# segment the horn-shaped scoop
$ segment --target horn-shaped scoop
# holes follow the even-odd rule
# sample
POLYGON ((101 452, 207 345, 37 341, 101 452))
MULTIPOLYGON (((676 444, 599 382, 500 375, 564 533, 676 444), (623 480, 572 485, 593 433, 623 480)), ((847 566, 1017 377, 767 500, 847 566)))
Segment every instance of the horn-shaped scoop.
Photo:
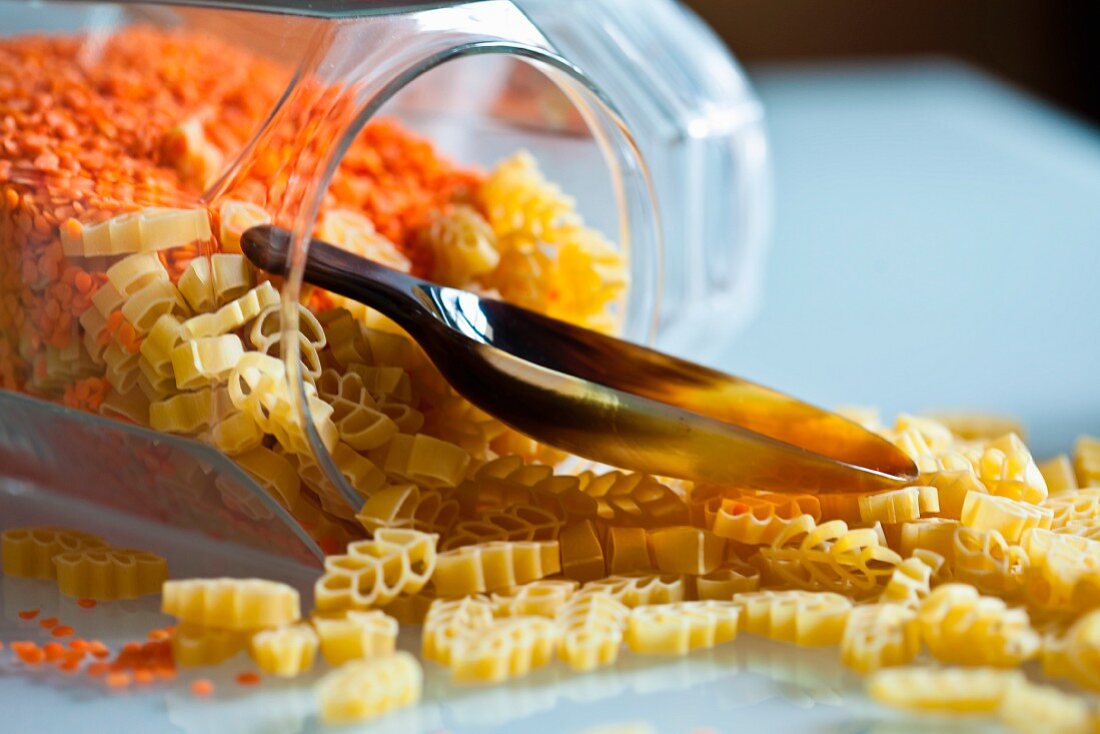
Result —
MULTIPOLYGON (((913 460, 885 439, 842 417, 742 379, 463 290, 433 284, 357 256, 316 239, 309 245, 304 281, 374 308, 405 329, 452 385, 468 401, 522 433, 576 455, 621 468, 696 481, 783 492, 873 492, 902 486, 918 477, 913 460)), ((259 268, 277 275, 286 274, 290 232, 266 224, 246 231, 242 239, 242 251, 259 268)))

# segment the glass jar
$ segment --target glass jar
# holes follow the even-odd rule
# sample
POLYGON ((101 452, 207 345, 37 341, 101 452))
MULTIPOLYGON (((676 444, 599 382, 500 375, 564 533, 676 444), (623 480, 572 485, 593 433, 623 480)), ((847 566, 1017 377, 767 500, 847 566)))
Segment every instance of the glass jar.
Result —
POLYGON ((500 452, 550 460, 557 457, 462 403, 388 320, 301 282, 309 237, 318 236, 395 266, 485 291, 586 325, 705 356, 704 341, 691 333, 700 313, 747 311, 754 290, 767 217, 766 153, 759 106, 734 63, 707 29, 672 0, 627 6, 624 0, 314 3, 307 8, 278 0, 256 3, 0 3, 0 194, 0 488, 11 496, 61 495, 311 561, 363 532, 355 511, 384 483, 432 480, 403 474, 391 436, 430 436, 479 460, 500 452), (244 226, 270 220, 293 232, 291 269, 266 283, 237 254, 244 226), (521 214, 556 235, 509 225, 521 214), (482 432, 474 439, 454 427, 465 421, 482 432))

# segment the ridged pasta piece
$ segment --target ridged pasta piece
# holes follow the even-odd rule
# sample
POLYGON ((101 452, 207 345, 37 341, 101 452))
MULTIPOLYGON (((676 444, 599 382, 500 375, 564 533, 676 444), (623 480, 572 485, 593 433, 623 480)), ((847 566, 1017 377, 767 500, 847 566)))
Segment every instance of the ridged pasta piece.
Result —
POLYGON ((372 533, 383 527, 405 528, 409 527, 425 532, 430 532, 442 535, 447 534, 453 525, 458 514, 458 504, 454 499, 445 498, 437 491, 419 489, 415 484, 408 483, 385 487, 372 494, 367 500, 356 517, 366 530, 372 533))
POLYGON ((632 573, 611 576, 588 582, 581 589, 579 594, 604 594, 630 608, 655 604, 663 604, 680 602, 685 600, 686 585, 682 576, 665 574, 632 573))
POLYGON ((436 599, 433 588, 427 587, 418 594, 407 596, 399 596, 390 603, 381 608, 384 613, 392 617, 401 624, 422 624, 431 605, 436 599))
POLYGON ((326 241, 350 252, 390 267, 407 272, 412 265, 394 243, 376 231, 372 222, 360 212, 346 209, 329 209, 321 219, 317 236, 326 241))
POLYGON ((2 558, 4 576, 56 580, 57 574, 53 559, 59 554, 91 548, 106 547, 106 542, 99 536, 71 529, 49 526, 11 528, 0 533, 0 554, 2 558))
POLYGON ((915 549, 912 556, 896 565, 880 597, 880 601, 906 605, 916 605, 931 591, 931 580, 941 570, 945 559, 940 554, 924 549, 915 549))
POLYGON ((902 524, 899 540, 899 552, 905 556, 911 556, 918 548, 934 552, 944 557, 949 566, 953 559, 955 533, 960 524, 958 520, 941 518, 921 518, 923 519, 902 524))
POLYGON ((432 603, 424 620, 422 639, 422 654, 425 659, 449 665, 452 659, 453 646, 457 638, 469 634, 478 634, 493 623, 492 607, 488 599, 478 596, 469 596, 451 600, 437 599, 432 603))
POLYGON ((189 315, 189 310, 176 288, 166 279, 162 280, 158 279, 149 283, 135 293, 129 296, 121 306, 120 311, 125 321, 132 325, 138 337, 146 335, 161 316, 169 314, 185 317, 189 315))
POLYGON ((840 646, 842 663, 862 674, 867 674, 884 667, 905 665, 913 661, 920 651, 920 631, 915 610, 902 605, 887 603, 855 607, 848 616, 840 646))
POLYGON ((315 603, 318 610, 324 612, 351 610, 363 610, 388 604, 400 594, 414 594, 420 591, 432 576, 437 563, 436 548, 438 536, 409 529, 383 529, 377 531, 373 540, 359 541, 349 544, 345 554, 328 556, 325 560, 325 571, 315 584, 315 603))
POLYGON ((494 542, 462 547, 439 554, 432 580, 435 591, 440 597, 458 597, 510 588, 559 573, 562 569, 558 541, 532 541, 528 542, 494 542))
POLYGON ((768 545, 793 522, 796 517, 809 516, 816 522, 822 517, 822 506, 820 500, 811 495, 754 494, 742 494, 736 497, 728 497, 722 501, 714 518, 714 534, 750 546, 768 545))
POLYGON ((151 402, 140 386, 124 392, 114 391, 109 392, 99 407, 99 413, 107 417, 118 418, 140 425, 148 425, 151 402))
POLYGON ((158 257, 152 253, 141 253, 127 256, 110 266, 106 271, 107 279, 115 291, 110 297, 116 301, 112 310, 121 306, 124 298, 132 295, 154 281, 169 281, 168 274, 158 257))
POLYGON ((461 520, 454 525, 444 545, 447 549, 474 544, 495 541, 557 540, 563 522, 550 511, 534 505, 518 504, 502 510, 483 513, 480 520, 461 520))
POLYGON ((606 570, 612 574, 646 571, 653 569, 653 563, 650 558, 646 530, 642 528, 622 527, 611 527, 607 529, 606 552, 606 570))
POLYGON ((562 552, 561 561, 563 576, 583 583, 604 577, 607 571, 603 548, 594 524, 590 519, 566 524, 558 534, 562 552))
POLYGON ((298 621, 301 616, 298 591, 283 583, 259 579, 217 578, 165 581, 162 590, 162 613, 177 617, 182 623, 231 630, 256 630, 284 626, 298 621))
POLYGON ((490 594, 494 617, 532 616, 555 617, 557 610, 571 599, 578 587, 577 582, 561 579, 541 579, 507 590, 490 594))
POLYGON ((853 606, 852 601, 841 595, 829 592, 812 592, 797 590, 779 591, 756 591, 737 595, 732 601, 742 608, 740 625, 743 631, 779 641, 794 643, 801 646, 824 646, 837 644, 842 638, 846 622, 853 606))
POLYGON ((1083 698, 1065 693, 1052 686, 1038 685, 1025 681, 1018 681, 1009 687, 1002 699, 998 714, 1000 721, 1011 730, 1020 734, 1047 734, 1054 731, 1060 734, 1089 734, 1094 731, 1093 716, 1087 701, 1083 698))
POLYGON ((318 694, 320 702, 320 719, 326 724, 342 724, 374 719, 392 710, 412 705, 420 699, 424 676, 414 656, 402 651, 386 657, 349 662, 325 675, 318 684, 318 694))
POLYGON ((1100 519, 1100 488, 1069 491, 1045 499, 1041 506, 1053 512, 1051 528, 1056 530, 1083 521, 1092 521, 1100 519))
MULTIPOLYGON (((303 379, 314 381, 322 374, 323 369, 319 352, 326 344, 326 334, 316 316, 307 308, 299 304, 297 308, 297 328, 300 372, 303 379)), ((283 358, 282 306, 278 302, 265 308, 254 321, 249 333, 250 342, 257 351, 279 358, 283 358)))
POLYGON ((955 580, 971 584, 982 592, 1007 597, 1018 595, 1022 591, 1029 564, 1029 558, 1022 546, 1008 543, 998 530, 979 531, 962 525, 955 532, 953 559, 953 572, 955 580))
POLYGON ((172 631, 171 642, 173 661, 176 665, 188 667, 217 665, 234 656, 246 648, 250 640, 250 634, 245 631, 223 629, 187 624, 180 624, 172 631))
POLYGON ((296 516, 300 514, 302 502, 300 488, 300 480, 293 464, 277 453, 261 445, 234 456, 235 461, 286 509, 296 516))
POLYGON ((172 365, 177 387, 181 390, 190 390, 225 381, 244 353, 243 344, 236 335, 228 334, 220 336, 185 340, 171 352, 172 365))
MULTIPOLYGON (((870 495, 864 495, 859 498, 860 516, 863 523, 871 524, 878 522, 889 524, 911 521, 921 517, 921 488, 914 486, 870 495)), ((939 512, 938 497, 934 509, 930 508, 925 514, 939 512)))
POLYGON ((1100 541, 1038 529, 1034 529, 1025 534, 1023 545, 1030 561, 1025 582, 1028 602, 1038 607, 1052 610, 1077 611, 1100 604, 1100 541))
POLYGON ((1064 640, 1063 647, 1066 671, 1069 678, 1082 687, 1095 691, 1100 691, 1100 610, 1093 610, 1080 617, 1068 630, 1064 640))
POLYGON ((241 253, 241 246, 240 239, 244 232, 251 227, 271 223, 271 217, 264 208, 252 203, 239 200, 227 199, 222 201, 218 209, 219 215, 218 241, 224 251, 232 253, 241 253))
POLYGON ((949 471, 939 471, 922 475, 921 480, 936 489, 939 508, 935 514, 942 518, 957 519, 961 518, 962 508, 968 494, 973 493, 984 494, 988 492, 971 467, 968 466, 964 469, 949 471))
POLYGON ((175 382, 172 364, 172 353, 174 349, 182 340, 182 330, 181 323, 177 317, 171 314, 166 314, 159 317, 140 346, 141 361, 148 365, 149 375, 161 378, 171 377, 173 386, 175 382))
POLYGON ((212 311, 216 308, 216 303, 209 261, 206 257, 196 257, 190 262, 177 282, 177 286, 187 303, 195 313, 204 313, 212 311))
POLYGON ((626 621, 629 611, 626 606, 605 593, 576 594, 571 600, 558 609, 556 619, 560 632, 557 656, 575 671, 587 671, 613 664, 616 660, 622 643, 626 621))
POLYGON ((854 596, 870 596, 879 593, 888 580, 894 566, 901 561, 901 557, 885 545, 881 531, 874 528, 849 529, 843 521, 830 521, 814 527, 808 515, 802 515, 799 523, 793 523, 777 536, 771 547, 762 548, 760 554, 770 574, 786 586, 800 589, 831 591, 854 596))
POLYGON ((975 466, 979 477, 991 494, 1008 497, 1028 503, 1038 503, 1047 497, 1048 491, 1045 480, 1026 446, 1016 434, 1009 433, 991 442, 982 453, 975 466))
POLYGON ((702 575, 717 569, 724 559, 726 544, 724 538, 705 530, 688 526, 675 526, 649 531, 647 539, 651 558, 656 569, 664 573, 702 575))
POLYGON ((532 670, 545 665, 552 661, 559 634, 558 626, 551 620, 540 616, 516 616, 498 619, 473 634, 460 635, 454 639, 450 659, 450 667, 453 679, 459 682, 499 682, 525 676, 532 670))
POLYGON ((681 493, 651 476, 639 473, 628 473, 615 471, 599 475, 586 472, 579 475, 580 489, 586 494, 596 500, 598 516, 613 525, 629 525, 653 528, 687 523, 689 518, 687 501, 681 493))
POLYGON ((159 592, 168 575, 167 560, 161 556, 137 549, 105 547, 87 547, 82 549, 64 552, 53 557, 59 591, 66 596, 102 600, 130 599, 159 592))
POLYGON ((635 653, 684 655, 693 650, 710 648, 722 643, 732 641, 737 635, 740 606, 730 601, 688 601, 652 606, 641 606, 633 609, 627 619, 625 642, 635 653))
POLYGON ((250 655, 260 669, 266 673, 285 678, 293 678, 311 669, 318 649, 319 641, 317 633, 307 624, 301 623, 284 627, 262 630, 252 635, 249 648, 250 655))
POLYGON ((348 611, 337 617, 313 616, 312 623, 320 642, 320 650, 327 663, 334 666, 351 660, 389 656, 394 652, 399 629, 398 620, 379 610, 365 611, 348 611))
POLYGON ((254 272, 248 260, 241 254, 226 253, 222 252, 211 255, 211 270, 216 302, 219 306, 232 301, 242 296, 254 286, 254 272))
POLYGON ((1053 510, 999 496, 976 493, 969 493, 964 502, 960 519, 962 526, 980 531, 997 530, 1008 543, 1018 543, 1025 531, 1036 527, 1047 529, 1051 527, 1053 510))
POLYGON ((235 299, 225 303, 215 311, 208 313, 200 313, 184 321, 181 326, 181 338, 189 338, 193 339, 216 336, 236 331, 257 317, 266 309, 279 303, 279 293, 270 282, 265 281, 235 299))
POLYGON ((1076 440, 1074 456, 1074 468, 1077 480, 1079 486, 1084 488, 1093 487, 1100 487, 1100 438, 1088 436, 1081 436, 1076 440))
POLYGON ((526 464, 522 456, 506 455, 487 462, 476 471, 473 476, 460 484, 455 491, 463 516, 468 519, 478 519, 486 512, 506 509, 519 504, 539 507, 561 520, 576 520, 594 518, 597 513, 597 501, 580 490, 580 480, 576 477, 554 474, 552 467, 536 464, 526 464))
POLYGON ((470 283, 476 278, 493 270, 499 262, 500 256, 496 248, 496 238, 491 226, 472 206, 457 204, 436 214, 418 233, 418 240, 432 252, 433 269, 430 277, 441 284, 461 287, 470 283))
POLYGON ((738 562, 733 562, 704 575, 693 577, 695 592, 694 596, 700 600, 730 600, 737 594, 759 590, 760 583, 760 570, 746 563, 738 562))
POLYGON ((907 710, 938 711, 953 713, 990 713, 998 710, 1007 694, 1025 680, 1019 671, 987 668, 967 668, 896 667, 879 670, 868 678, 866 688, 870 697, 884 704, 907 710))
POLYGON ((1048 490, 1051 497, 1078 489, 1079 487, 1075 473, 1073 463, 1069 456, 1064 453, 1037 464, 1047 484, 1048 490))
POLYGON ((975 666, 1014 667, 1036 655, 1040 647, 1040 637, 1032 630, 1026 610, 1009 609, 1000 598, 980 595, 973 587, 963 584, 944 584, 932 591, 919 606, 918 616, 922 637, 931 652, 938 660, 951 664, 975 666))
POLYGON ((235 411, 226 416, 211 428, 211 440, 214 446, 229 456, 236 456, 261 446, 264 435, 263 431, 250 415, 239 411, 235 411))
POLYGON ((230 412, 229 395, 222 389, 204 388, 193 392, 181 393, 149 405, 149 426, 156 430, 171 433, 194 434, 207 429, 230 412))
POLYGON ((420 486, 431 488, 453 487, 462 481, 470 461, 470 455, 459 447, 423 434, 410 435, 397 434, 380 453, 371 452, 372 458, 388 475, 396 480, 413 482, 420 486))

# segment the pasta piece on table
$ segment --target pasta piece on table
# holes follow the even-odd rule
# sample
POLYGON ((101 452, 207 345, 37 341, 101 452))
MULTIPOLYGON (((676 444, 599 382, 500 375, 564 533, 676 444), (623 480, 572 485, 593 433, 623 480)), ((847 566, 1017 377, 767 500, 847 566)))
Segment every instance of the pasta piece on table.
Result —
POLYGON ((162 612, 176 617, 183 623, 232 630, 254 630, 284 626, 298 621, 301 617, 298 591, 286 584, 260 579, 215 578, 165 581, 162 591, 162 612))
POLYGON ((1031 627, 1027 613, 1021 609, 1011 609, 999 598, 981 595, 969 585, 952 583, 939 586, 925 598, 917 611, 922 638, 932 654, 940 661, 952 664, 975 666, 1014 667, 1039 653, 1041 640, 1031 627))
POLYGON ((325 675, 318 685, 321 720, 326 724, 344 724, 376 718, 392 710, 415 704, 421 697, 423 675, 419 664, 413 656, 403 651, 399 651, 390 656, 349 662, 325 675))
POLYGON ((633 609, 627 619, 625 639, 631 650, 638 653, 684 655, 693 650, 708 648, 734 639, 737 633, 740 608, 737 604, 727 601, 688 601, 660 605, 642 606, 633 609))
POLYGON ((71 597, 104 600, 127 599, 157 593, 168 577, 167 561, 162 557, 148 552, 135 549, 104 547, 91 547, 55 555, 53 561, 56 568, 58 588, 61 593, 71 597))
POLYGON ((454 640, 450 658, 450 666, 453 679, 460 682, 497 682, 522 677, 534 669, 546 665, 552 660, 559 633, 558 628, 552 620, 539 616, 516 616, 496 620, 473 634, 458 635, 454 640))
POLYGON ((308 624, 296 624, 291 626, 262 630, 252 635, 250 643, 250 655, 261 670, 270 674, 286 678, 295 677, 309 670, 312 666, 317 652, 319 641, 317 633, 308 624))
POLYGON ((558 657, 576 671, 587 671, 612 664, 616 661, 622 642, 629 609, 606 593, 590 593, 577 595, 557 610, 556 619, 561 632, 558 647, 558 657))
POLYGON ((13 577, 47 579, 56 579, 56 569, 52 558, 62 553, 96 547, 106 547, 105 541, 98 536, 80 531, 50 526, 11 528, 0 533, 0 553, 2 557, 4 575, 13 577))
POLYGON ((397 620, 381 611, 374 610, 366 612, 349 611, 338 617, 315 616, 312 621, 320 641, 321 653, 329 665, 339 665, 350 660, 387 656, 395 651, 398 628, 397 620))
POLYGON ((248 646, 250 638, 248 633, 237 630, 222 629, 198 625, 180 624, 172 632, 171 643, 174 664, 187 667, 217 665, 234 656, 248 646))
POLYGON ((725 555, 725 539, 706 530, 684 526, 678 526, 649 531, 647 539, 652 560, 658 570, 665 573, 672 573, 702 575, 715 570, 721 563, 725 555))
POLYGON ((988 713, 997 711, 1008 693, 1025 680, 1019 671, 984 668, 957 669, 953 668, 898 667, 879 670, 869 677, 866 685, 868 694, 879 702, 901 709, 958 713, 988 713))
POLYGON ((849 615, 840 644, 842 663, 862 674, 867 674, 880 668, 908 664, 915 659, 920 649, 920 630, 915 609, 895 604, 872 604, 854 608, 849 615))

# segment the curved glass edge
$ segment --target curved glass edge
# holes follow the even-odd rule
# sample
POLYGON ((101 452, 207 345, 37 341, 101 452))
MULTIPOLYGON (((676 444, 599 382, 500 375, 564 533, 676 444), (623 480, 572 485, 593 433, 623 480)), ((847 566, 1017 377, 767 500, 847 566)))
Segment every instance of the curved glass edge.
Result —
MULTIPOLYGON (((347 18, 391 14, 397 12, 411 12, 474 2, 487 2, 492 0, 399 0, 311 0, 304 2, 297 0, 113 0, 123 5, 132 4, 178 6, 245 11, 322 18, 347 18)), ((70 3, 93 4, 103 0, 65 0, 70 3)))
POLYGON ((228 457, 199 442, 83 412, 31 397, 0 389, 0 482, 22 483, 48 493, 95 504, 110 510, 280 556, 317 568, 325 555, 292 516, 228 457))

